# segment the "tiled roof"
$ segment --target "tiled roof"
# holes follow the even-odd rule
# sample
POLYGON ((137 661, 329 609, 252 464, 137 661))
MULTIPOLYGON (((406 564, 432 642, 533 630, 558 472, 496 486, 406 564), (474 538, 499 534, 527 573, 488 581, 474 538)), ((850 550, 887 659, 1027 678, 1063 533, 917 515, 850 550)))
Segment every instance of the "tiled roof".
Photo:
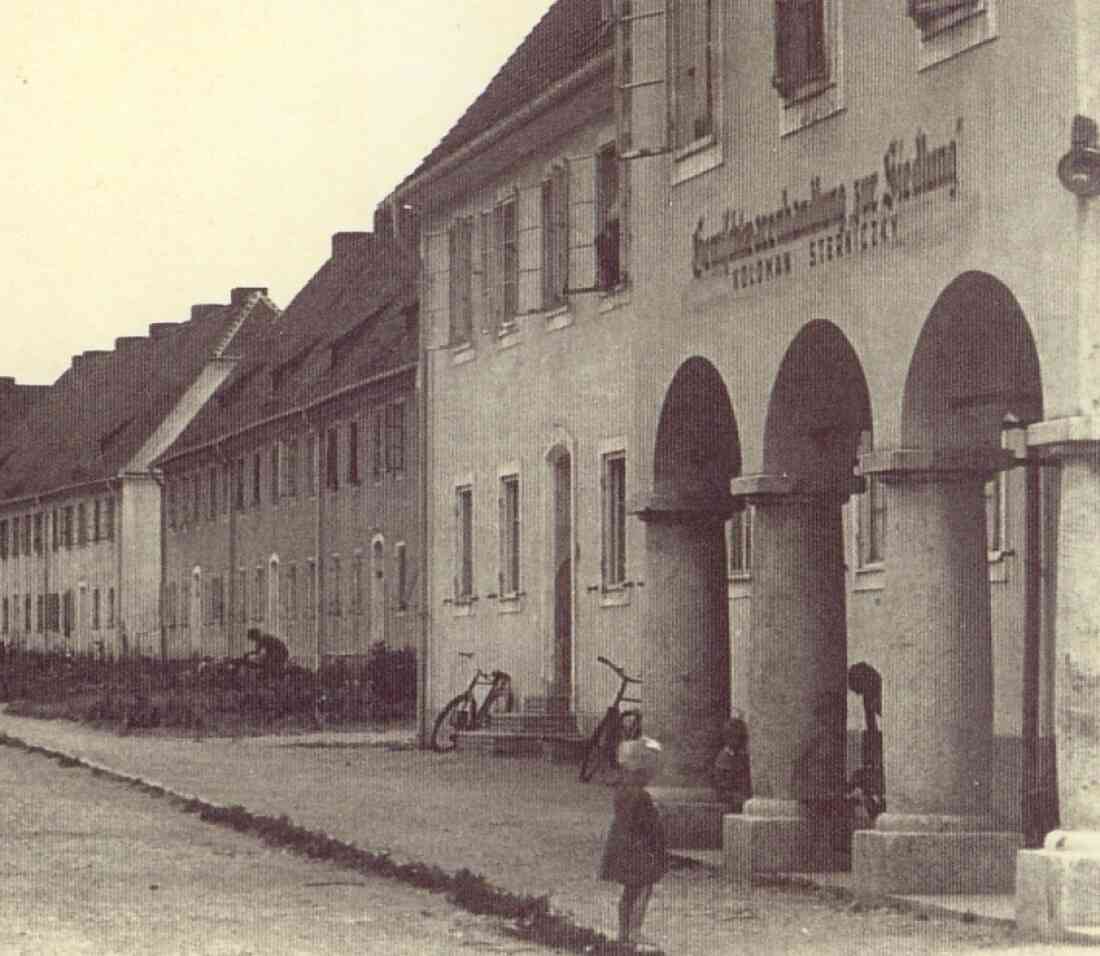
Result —
POLYGON ((553 85, 578 70, 597 54, 611 46, 611 31, 602 21, 600 0, 557 0, 508 59, 481 94, 408 179, 417 176, 515 112, 553 85))
POLYGON ((227 305, 201 308, 189 322, 153 326, 153 336, 118 339, 114 351, 84 353, 48 390, 0 446, 0 501, 116 476, 140 450, 247 314, 242 330, 251 324, 264 324, 278 314, 267 298, 258 292, 227 305))
POLYGON ((274 328, 257 329, 240 343, 241 360, 235 370, 160 459, 161 463, 259 423, 313 403, 388 370, 416 362, 418 348, 416 318, 416 259, 394 241, 374 237, 329 258, 290 302, 274 328))

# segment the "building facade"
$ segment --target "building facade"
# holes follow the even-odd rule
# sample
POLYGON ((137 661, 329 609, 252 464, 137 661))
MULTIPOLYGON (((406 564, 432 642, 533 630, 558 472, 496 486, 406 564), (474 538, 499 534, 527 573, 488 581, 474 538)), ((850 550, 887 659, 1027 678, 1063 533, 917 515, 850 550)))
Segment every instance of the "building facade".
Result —
POLYGON ((172 655, 235 656, 247 650, 246 631, 253 626, 284 639, 293 659, 310 667, 364 658, 371 644, 417 648, 420 637, 420 537, 417 362, 418 340, 415 258, 404 253, 390 236, 340 232, 333 237, 331 257, 291 302, 276 324, 242 345, 242 362, 159 461, 165 485, 165 556, 162 589, 164 643, 172 655))
MULTIPOLYGON (((667 745, 658 788, 674 840, 716 842, 721 818, 705 777, 731 706, 748 712, 756 799, 724 827, 728 854, 752 868, 805 868, 818 824, 807 813, 798 768, 833 699, 848 696, 849 719, 834 726, 831 743, 857 757, 863 714, 846 687, 847 667, 864 660, 882 673, 887 813, 853 841, 857 876, 880 889, 957 892, 1011 887, 1023 830, 1033 839, 1053 826, 1054 787, 1064 832, 1100 831, 1095 800, 1086 800, 1100 742, 1088 714, 1097 672, 1097 608, 1083 547, 1096 505, 1095 208, 1087 197, 1096 154, 1095 28, 1080 3, 1031 8, 998 0, 912 0, 884 5, 858 0, 559 2, 532 32, 481 97, 393 198, 419 213, 430 362, 431 706, 438 708, 464 681, 458 649, 513 672, 522 695, 561 697, 577 716, 600 711, 612 689, 592 662, 601 652, 645 676, 646 722, 667 745), (601 191, 600 156, 614 157, 615 208, 601 191), (618 251, 616 286, 601 288, 601 260, 618 251)), ((843 788, 844 767, 834 766, 826 791, 843 788)))
POLYGON ((278 311, 262 289, 235 288, 229 304, 195 306, 189 322, 151 324, 148 336, 118 338, 112 351, 86 352, 74 358, 71 368, 41 395, 6 438, 0 457, 0 639, 20 647, 114 654, 161 653, 158 596, 161 562, 161 491, 152 462, 182 430, 233 367, 232 344, 241 331, 269 322, 278 311))

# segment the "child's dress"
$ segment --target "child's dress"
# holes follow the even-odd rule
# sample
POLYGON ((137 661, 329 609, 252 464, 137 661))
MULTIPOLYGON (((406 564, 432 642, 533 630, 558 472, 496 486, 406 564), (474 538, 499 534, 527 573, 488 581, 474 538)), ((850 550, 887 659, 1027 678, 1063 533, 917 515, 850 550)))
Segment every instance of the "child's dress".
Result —
POLYGON ((599 874, 601 879, 629 885, 650 884, 656 883, 668 869, 668 863, 665 836, 658 812, 646 789, 635 784, 621 784, 616 787, 614 802, 614 816, 607 838, 599 874))

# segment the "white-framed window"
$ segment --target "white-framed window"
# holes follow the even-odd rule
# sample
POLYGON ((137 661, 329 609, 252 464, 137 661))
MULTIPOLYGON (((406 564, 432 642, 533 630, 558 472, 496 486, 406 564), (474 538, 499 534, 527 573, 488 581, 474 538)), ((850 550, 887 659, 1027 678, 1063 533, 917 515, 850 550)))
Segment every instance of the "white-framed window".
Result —
POLYGON ((353 419, 348 422, 347 428, 348 432, 348 457, 347 480, 350 484, 357 485, 360 481, 360 461, 359 424, 357 420, 353 419))
POLYGON ((455 488, 454 508, 455 516, 455 545, 456 559, 454 581, 454 599, 456 603, 467 603, 474 597, 474 582, 473 501, 473 487, 469 483, 455 488))
POLYGON ((906 0, 906 14, 917 28, 918 68, 923 70, 949 59, 966 50, 996 38, 997 34, 995 0, 906 0))
POLYGON ((288 497, 295 497, 297 493, 297 481, 299 461, 299 443, 297 437, 287 439, 284 443, 282 459, 283 472, 282 487, 284 494, 288 497))
POLYGON ((601 459, 602 523, 602 539, 601 558, 602 586, 604 590, 620 588, 627 580, 626 543, 626 456, 624 451, 620 450, 603 454, 601 459))
POLYGON ((482 215, 483 269, 489 330, 497 335, 512 326, 519 309, 518 195, 513 191, 498 201, 490 212, 482 215))
MULTIPOLYGON (((856 567, 860 569, 879 568, 884 563, 886 554, 886 500, 881 479, 874 474, 866 476, 866 489, 854 498, 852 512, 855 525, 856 567)), ((864 454, 873 450, 873 439, 869 430, 861 434, 859 453, 864 454)))
POLYGON ((520 591, 521 542, 520 483, 519 474, 512 473, 501 476, 499 494, 499 539, 500 549, 499 588, 501 597, 516 597, 520 591))
POLYGON ((627 231, 625 221, 625 179, 629 167, 621 163, 616 145, 612 142, 601 148, 596 155, 595 172, 595 204, 596 230, 595 245, 598 288, 608 291, 614 290, 626 282, 626 245, 627 231))
POLYGON ((454 346, 468 344, 472 341, 473 321, 472 276, 473 270, 473 244, 474 222, 472 216, 455 219, 448 230, 449 260, 449 345, 454 346))
POLYGON ((719 0, 674 0, 672 8, 672 51, 671 64, 673 79, 672 137, 674 149, 680 150, 714 140, 720 60, 719 53, 720 15, 723 5, 719 0))
POLYGON ((727 543, 728 577, 743 580, 751 575, 752 561, 752 526, 754 511, 752 505, 746 505, 743 509, 735 514, 727 523, 727 543))
POLYGON ((842 77, 842 0, 774 0, 774 38, 775 44, 773 85, 779 94, 781 102, 781 133, 787 134, 817 122, 844 109, 842 77))
POLYGON ((401 612, 407 610, 409 605, 409 586, 407 548, 405 541, 400 541, 395 544, 395 555, 397 582, 397 610, 401 612))
POLYGON ((385 465, 388 472, 399 475, 404 473, 406 465, 406 403, 400 400, 388 404, 385 409, 386 428, 385 443, 385 465))
POLYGON ((568 169, 560 164, 553 167, 541 184, 542 275, 541 301, 543 310, 558 309, 565 304, 568 281, 569 251, 569 224, 568 169))

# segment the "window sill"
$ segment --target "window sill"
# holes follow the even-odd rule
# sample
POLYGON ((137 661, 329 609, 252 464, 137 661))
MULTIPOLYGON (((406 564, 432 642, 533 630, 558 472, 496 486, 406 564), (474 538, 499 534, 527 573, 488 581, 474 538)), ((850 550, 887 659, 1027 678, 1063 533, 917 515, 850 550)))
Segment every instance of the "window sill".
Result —
POLYGON ((695 178, 720 166, 723 161, 722 149, 713 133, 698 139, 676 151, 674 155, 674 164, 671 177, 671 185, 675 186, 695 178))
POLYGON ((626 584, 617 586, 604 588, 600 594, 600 607, 605 608, 628 606, 631 602, 631 591, 633 586, 627 588, 626 584))
POLYGON ((885 589, 885 564, 880 562, 856 568, 854 582, 852 588, 854 592, 877 591, 885 589))
POLYGON ((454 617, 467 617, 472 615, 475 603, 477 600, 476 596, 471 598, 453 599, 445 599, 444 603, 452 605, 452 613, 454 617))
POLYGON ((1006 559, 1015 556, 1015 551, 1011 549, 1000 550, 988 552, 989 578, 990 583, 1006 583, 1008 579, 1008 566, 1010 562, 1006 559))
POLYGON ((522 592, 517 593, 501 595, 498 600, 498 612, 501 614, 513 614, 520 613, 523 609, 523 597, 526 595, 522 592))
POLYGON ((997 35, 992 0, 988 0, 987 6, 983 9, 968 12, 962 11, 944 17, 923 34, 918 33, 918 72, 922 72, 950 60, 967 51, 996 39, 997 35))
POLYGON ((461 365, 474 360, 476 356, 476 351, 471 342, 466 342, 452 348, 451 353, 451 359, 452 365, 461 365))
POLYGON ((496 335, 498 348, 502 350, 510 348, 519 344, 520 340, 518 323, 514 319, 502 324, 496 335))
POLYGON ((598 307, 598 313, 605 314, 627 306, 631 304, 630 286, 626 283, 622 283, 614 288, 603 292, 598 307))
POLYGON ((573 325, 574 321, 573 315, 568 304, 563 304, 546 311, 543 314, 546 331, 555 331, 563 329, 573 325))
POLYGON ((784 137, 814 125, 826 119, 839 114, 845 110, 844 97, 839 84, 833 81, 816 81, 803 87, 793 96, 782 101, 780 113, 780 135, 784 137))

